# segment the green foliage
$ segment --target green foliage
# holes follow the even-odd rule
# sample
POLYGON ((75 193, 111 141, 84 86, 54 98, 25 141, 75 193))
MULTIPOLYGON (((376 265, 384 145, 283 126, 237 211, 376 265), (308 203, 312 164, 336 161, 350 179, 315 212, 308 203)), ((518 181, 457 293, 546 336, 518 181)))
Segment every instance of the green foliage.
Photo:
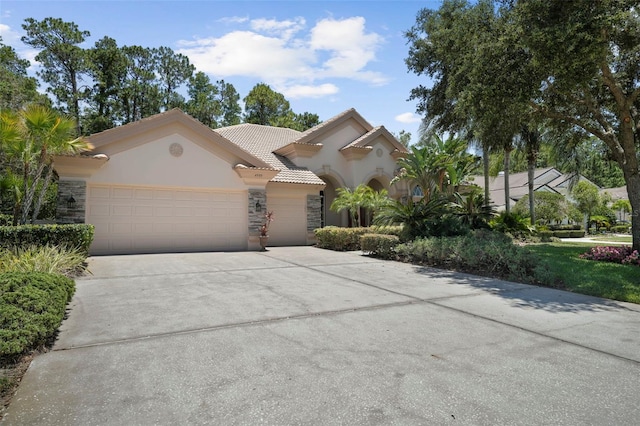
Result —
POLYGON ((446 198, 442 197, 433 197, 428 201, 422 200, 415 202, 411 199, 405 204, 399 201, 394 201, 380 211, 374 219, 374 223, 378 225, 403 225, 403 234, 401 238, 404 242, 418 237, 431 235, 431 231, 437 228, 438 223, 442 222, 444 216, 450 214, 450 205, 446 198))
POLYGON ((212 83, 207 75, 202 72, 198 72, 188 81, 188 93, 190 98, 185 105, 185 111, 202 123, 212 128, 215 128, 234 125, 240 123, 241 108, 239 104, 240 96, 232 85, 221 80, 212 83))
POLYGON ((394 247, 400 243, 399 237, 395 235, 373 234, 363 234, 360 242, 362 251, 371 255, 389 259, 394 255, 394 247))
POLYGON ((630 231, 630 226, 628 225, 616 225, 611 227, 611 231, 617 233, 629 233, 630 231))
POLYGON ((485 202, 484 196, 478 187, 474 187, 471 191, 465 194, 453 193, 456 201, 455 212, 460 218, 462 224, 472 229, 477 229, 488 228, 489 221, 497 214, 495 208, 485 202))
POLYGON ((86 254, 77 248, 68 248, 46 244, 48 245, 38 246, 35 245, 9 248, 0 248, 0 271, 7 272, 37 272, 54 273, 68 276, 72 276, 79 273, 85 269, 83 264, 86 258, 86 254))
MULTIPOLYGON (((560 222, 566 218, 568 205, 566 199, 562 194, 542 191, 539 191, 534 193, 534 204, 536 223, 549 224, 556 222, 560 222)), ((512 213, 520 215, 522 217, 530 217, 529 202, 529 195, 527 194, 519 200, 512 209, 512 213)))
POLYGON ((329 249, 337 251, 352 251, 361 249, 361 237, 365 234, 382 234, 399 236, 402 232, 402 226, 378 226, 368 227, 348 228, 329 226, 330 227, 320 228, 314 231, 317 241, 317 246, 321 248, 329 249))
POLYGON ((30 65, 30 61, 19 58, 16 52, 12 47, 4 45, 0 36, 0 110, 18 110, 24 105, 32 102, 43 101, 47 98, 37 92, 37 88, 38 84, 35 78, 28 76, 27 69, 30 65))
POLYGON ((72 138, 76 128, 74 121, 60 115, 50 108, 35 104, 29 104, 17 113, 6 111, 0 112, 0 141, 9 161, 9 168, 15 176, 21 176, 21 182, 22 188, 15 188, 15 183, 11 184, 15 202, 20 204, 20 215, 18 223, 25 224, 30 214, 32 222, 37 218, 47 195, 47 190, 54 176, 52 156, 56 154, 63 155, 75 154, 91 148, 89 144, 80 138, 72 138))
MULTIPOLYGON (((78 46, 91 34, 87 31, 81 31, 75 23, 62 21, 62 19, 48 17, 39 22, 32 18, 27 18, 22 26, 26 34, 21 39, 24 43, 40 51, 34 58, 43 66, 37 73, 44 82, 48 84, 47 91, 54 95, 59 105, 66 106, 65 111, 73 117, 77 126, 80 120, 80 109, 79 102, 81 97, 80 89, 82 78, 88 72, 88 64, 86 52, 78 46)), ((78 131, 75 136, 80 136, 78 131)))
POLYGON ((0 247, 6 248, 21 247, 36 245, 42 246, 49 245, 71 248, 78 248, 83 254, 87 254, 94 237, 94 229, 93 225, 85 224, 71 224, 69 225, 33 225, 11 226, 0 226, 0 247))
POLYGON ((11 226, 12 222, 12 218, 13 219, 11 215, 1 214, 0 215, 0 226, 11 226))
POLYGON ((498 216, 493 219, 490 223, 491 228, 499 232, 507 234, 517 238, 522 238, 532 234, 532 229, 529 222, 529 219, 521 216, 515 213, 511 213, 501 212, 498 216))
POLYGON ((0 363, 4 364, 27 351, 34 349, 43 344, 52 337, 60 325, 65 313, 65 307, 70 300, 75 290, 75 285, 72 279, 60 275, 41 273, 0 273, 0 363))
POLYGON ((536 273, 540 260, 525 248, 514 245, 512 239, 503 234, 486 230, 476 230, 465 236, 442 238, 425 238, 398 245, 395 250, 398 256, 410 262, 438 267, 465 271, 477 274, 484 274, 522 282, 537 282, 536 273))
POLYGON ((244 99, 245 107, 245 111, 244 122, 269 126, 278 126, 280 122, 288 117, 292 114, 290 104, 282 94, 275 91, 268 85, 264 83, 257 83, 251 90, 244 99))
POLYGON ((348 211, 350 217, 351 227, 357 227, 360 222, 360 209, 363 208, 367 209, 375 215, 378 211, 388 205, 391 201, 386 190, 376 191, 364 184, 360 184, 355 189, 347 188, 339 188, 336 190, 337 194, 330 207, 331 211, 339 212, 344 210, 348 211))

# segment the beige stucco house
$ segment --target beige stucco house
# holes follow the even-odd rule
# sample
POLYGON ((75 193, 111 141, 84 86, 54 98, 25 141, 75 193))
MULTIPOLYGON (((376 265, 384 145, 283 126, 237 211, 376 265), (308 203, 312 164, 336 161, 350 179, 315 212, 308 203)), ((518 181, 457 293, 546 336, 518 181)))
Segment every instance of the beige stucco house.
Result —
POLYGON ((347 226, 347 214, 334 214, 329 208, 338 187, 355 187, 363 182, 377 190, 386 189, 395 197, 406 195, 388 185, 393 177, 397 159, 408 151, 383 127, 374 127, 352 108, 305 132, 282 128, 245 124, 212 130, 178 109, 174 109, 142 120, 92 135, 87 140, 95 147, 88 155, 54 158, 59 180, 57 220, 62 223, 89 223, 95 225, 95 236, 91 254, 104 254, 230 250, 251 250, 259 248, 259 228, 266 211, 273 211, 276 219, 271 223, 269 245, 305 245, 314 243, 313 229, 327 225, 347 226))

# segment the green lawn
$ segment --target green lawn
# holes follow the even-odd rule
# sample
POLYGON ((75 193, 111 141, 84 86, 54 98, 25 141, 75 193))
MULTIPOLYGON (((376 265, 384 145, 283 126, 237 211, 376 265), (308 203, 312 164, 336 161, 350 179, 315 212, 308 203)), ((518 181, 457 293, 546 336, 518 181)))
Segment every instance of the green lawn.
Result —
POLYGON ((631 243, 632 239, 631 235, 627 236, 623 235, 618 235, 603 234, 599 235, 590 235, 586 237, 591 238, 598 241, 606 241, 622 243, 631 243))
POLYGON ((640 267, 580 259, 578 256, 597 244, 581 243, 550 243, 527 246, 529 249, 539 255, 549 267, 550 272, 559 278, 562 287, 573 292, 640 304, 640 267))

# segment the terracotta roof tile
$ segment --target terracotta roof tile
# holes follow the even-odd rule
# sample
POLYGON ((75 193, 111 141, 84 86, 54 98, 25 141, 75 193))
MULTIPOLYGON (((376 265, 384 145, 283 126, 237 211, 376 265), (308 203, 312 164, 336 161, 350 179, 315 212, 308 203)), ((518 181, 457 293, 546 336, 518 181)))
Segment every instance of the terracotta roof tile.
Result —
POLYGON ((274 154, 276 150, 293 142, 300 137, 301 132, 291 129, 244 123, 239 125, 215 129, 213 130, 233 143, 257 157, 280 171, 272 181, 277 182, 324 185, 325 183, 312 172, 305 168, 299 167, 285 157, 274 154))

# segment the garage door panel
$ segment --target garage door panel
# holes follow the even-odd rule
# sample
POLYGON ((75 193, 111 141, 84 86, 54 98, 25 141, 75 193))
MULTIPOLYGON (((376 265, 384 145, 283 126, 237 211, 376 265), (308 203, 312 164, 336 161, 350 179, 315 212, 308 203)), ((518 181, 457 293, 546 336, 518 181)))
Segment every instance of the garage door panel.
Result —
POLYGON ((134 195, 134 193, 133 189, 127 188, 113 188, 112 197, 110 198, 119 199, 132 199, 134 195))
POLYGON ((95 239, 91 249, 92 254, 225 250, 246 249, 247 241, 247 225, 246 192, 232 193, 194 189, 176 189, 114 186, 89 186, 87 208, 88 222, 95 225, 95 239))
POLYGON ((271 223, 269 233, 269 245, 306 245, 306 197, 271 197, 267 196, 267 210, 274 212, 274 221, 271 223))

